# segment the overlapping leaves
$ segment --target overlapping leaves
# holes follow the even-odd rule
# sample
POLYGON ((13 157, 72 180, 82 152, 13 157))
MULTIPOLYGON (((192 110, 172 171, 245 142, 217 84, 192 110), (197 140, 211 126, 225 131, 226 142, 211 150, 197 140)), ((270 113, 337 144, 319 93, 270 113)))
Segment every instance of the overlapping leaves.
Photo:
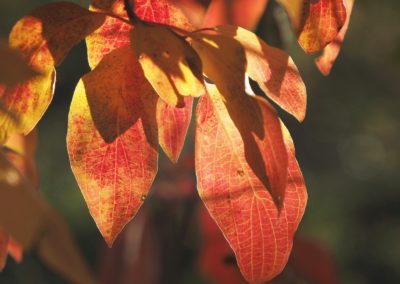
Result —
MULTIPOLYGON (((311 54, 324 50, 323 55, 317 61, 317 66, 324 75, 328 75, 330 71, 339 51, 346 32, 354 0, 276 0, 286 11, 296 36, 300 45, 306 53, 311 54)), ((248 29, 254 29, 261 19, 263 9, 273 1, 267 0, 253 0, 249 6, 249 1, 237 0, 230 1, 212 1, 207 11, 203 25, 207 27, 226 23, 238 25, 248 29)))
MULTIPOLYGON (((1 100, 5 115, 0 116, 2 143, 13 131, 28 133, 41 117, 51 100, 55 77, 54 67, 61 63, 70 48, 80 40, 86 37, 89 65, 93 70, 81 78, 76 88, 70 110, 67 141, 71 165, 90 211, 105 240, 110 246, 123 228, 134 216, 145 199, 157 171, 158 144, 172 161, 176 162, 182 149, 192 113, 193 97, 201 97, 196 112, 196 171, 200 196, 235 252, 241 272, 249 282, 267 281, 279 273, 287 261, 293 242, 293 237, 305 208, 307 196, 303 179, 295 158, 294 148, 291 138, 272 105, 265 99, 247 95, 245 85, 246 75, 255 81, 268 98, 302 122, 307 107, 305 87, 295 64, 288 54, 268 45, 251 32, 239 27, 224 25, 195 31, 182 12, 166 0, 156 1, 134 0, 135 18, 129 20, 123 0, 93 0, 89 11, 69 3, 56 3, 40 8, 17 23, 10 36, 10 45, 21 53, 35 73, 33 77, 19 83, 1 88, 1 100), (205 84, 203 76, 213 83, 205 84)), ((298 5, 281 0, 291 19, 300 43, 306 52, 316 52, 334 40, 344 23, 345 15, 342 1, 325 0, 313 1, 295 1, 298 5), (328 29, 322 24, 329 23, 328 29)), ((256 7, 263 7, 269 1, 264 1, 256 7)))

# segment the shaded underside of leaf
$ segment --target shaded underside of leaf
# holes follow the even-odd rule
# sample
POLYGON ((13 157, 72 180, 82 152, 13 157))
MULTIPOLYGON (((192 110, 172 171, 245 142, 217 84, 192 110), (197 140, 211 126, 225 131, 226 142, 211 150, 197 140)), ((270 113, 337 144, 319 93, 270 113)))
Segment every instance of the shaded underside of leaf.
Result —
POLYGON ((206 31, 204 32, 196 32, 191 35, 191 45, 198 54, 203 64, 203 71, 208 78, 218 87, 218 89, 226 99, 237 96, 243 95, 245 90, 245 74, 247 66, 247 62, 245 52, 243 47, 238 41, 231 37, 225 36, 211 32, 206 31))
POLYGON ((254 33, 239 27, 225 25, 216 27, 216 31, 225 37, 231 37, 240 43, 244 50, 247 62, 246 67, 246 71, 250 78, 256 81, 265 94, 282 108, 294 116, 300 121, 304 119, 306 111, 306 89, 303 81, 295 64, 289 55, 285 52, 267 45, 263 40, 257 37, 254 33))
POLYGON ((312 0, 277 0, 286 10, 291 20, 294 30, 298 38, 299 43, 305 52, 310 53, 314 53, 320 51, 328 44, 333 41, 344 24, 346 17, 346 12, 343 0, 320 0, 316 1, 312 0))
MULTIPOLYGON (((275 116, 279 125, 279 120, 264 103, 257 98, 249 98, 261 108, 264 119, 269 116, 269 121, 262 121, 266 129, 264 140, 271 140, 266 142, 262 154, 262 159, 267 159, 265 173, 270 184, 273 182, 279 184, 280 175, 284 175, 285 185, 281 192, 272 190, 269 186, 257 173, 257 168, 251 167, 251 158, 255 159, 255 156, 249 157, 246 148, 247 141, 240 132, 240 127, 226 127, 233 124, 234 116, 221 116, 222 104, 210 95, 201 98, 196 112, 196 171, 199 193, 208 210, 223 232, 229 243, 235 252, 239 266, 245 278, 250 282, 256 283, 269 280, 281 272, 287 261, 292 245, 293 235, 303 214, 306 202, 306 192, 303 179, 294 155, 294 148, 286 130, 278 125, 280 131, 276 132, 276 122, 271 124, 271 117, 275 116), (271 173, 273 163, 277 169, 287 165, 287 170, 271 173), (280 155, 282 144, 282 135, 285 139, 284 154, 280 155), (288 163, 278 166, 285 158, 289 158, 288 163), (277 175, 274 180, 269 177, 273 174, 277 175)), ((250 116, 256 124, 257 119, 253 111, 242 110, 243 114, 250 116)), ((252 146, 252 153, 256 152, 257 146, 252 146)), ((261 143, 254 135, 257 145, 261 143)), ((259 168, 261 163, 257 163, 259 168)))
POLYGON ((189 96, 197 97, 205 93, 204 87, 201 61, 199 57, 186 41, 167 28, 156 26, 149 26, 141 24, 135 27, 131 33, 132 48, 141 65, 144 72, 145 76, 158 94, 164 101, 173 106, 181 107, 184 105, 183 98, 189 96))
POLYGON ((90 73, 83 77, 76 88, 70 110, 67 139, 68 151, 73 171, 80 187, 91 214, 109 246, 127 223, 132 219, 143 202, 152 183, 157 170, 157 126, 155 118, 157 97, 146 80, 140 66, 128 46, 116 50, 105 57, 99 65, 90 73))
POLYGON ((318 68, 323 75, 327 76, 330 72, 337 57, 338 56, 348 28, 353 7, 355 0, 345 0, 346 6, 346 20, 344 25, 334 40, 330 43, 323 49, 323 53, 315 61, 318 68))
POLYGON ((30 78, 36 74, 21 57, 19 53, 12 49, 7 46, 7 44, 0 40, 0 63, 1 61, 0 70, 0 84, 3 84, 7 86, 13 85, 19 82, 26 80, 30 78))

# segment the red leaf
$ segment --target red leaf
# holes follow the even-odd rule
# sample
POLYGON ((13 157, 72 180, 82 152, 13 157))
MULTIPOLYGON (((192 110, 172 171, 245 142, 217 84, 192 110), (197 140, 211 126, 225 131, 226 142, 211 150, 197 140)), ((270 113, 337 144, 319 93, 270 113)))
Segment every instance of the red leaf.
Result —
POLYGON ((344 25, 335 39, 329 44, 324 48, 322 55, 318 57, 315 61, 318 68, 323 75, 327 76, 330 72, 336 59, 339 54, 341 47, 347 31, 352 11, 354 3, 354 0, 346 0, 346 13, 347 17, 344 25))
MULTIPOLYGON (((159 143, 167 155, 172 161, 176 161, 183 146, 188 126, 189 126, 192 106, 192 98, 185 98, 185 106, 182 108, 175 108, 167 105, 159 98, 157 105, 157 123, 159 130, 159 143), (169 138, 174 136, 174 139, 169 138)), ((87 37, 88 55, 89 63, 92 69, 97 65, 106 54, 117 48, 130 45, 130 31, 134 28, 130 25, 112 17, 107 17, 103 25, 92 34, 87 37)), ((191 26, 188 20, 182 12, 165 0, 157 1, 141 1, 135 0, 135 11, 138 17, 147 21, 171 25, 190 30, 191 26)), ((110 12, 120 17, 127 18, 126 12, 124 8, 123 0, 106 1, 102 0, 93 0, 90 8, 95 11, 110 12)))
POLYGON ((172 162, 176 163, 182 150, 190 123, 192 113, 193 97, 184 97, 184 107, 180 108, 173 107, 163 101, 164 100, 159 99, 157 105, 157 119, 159 143, 166 154, 172 162))
POLYGON ((332 42, 344 24, 346 17, 346 13, 343 0, 277 0, 284 6, 288 13, 299 42, 305 52, 310 53, 318 52, 331 42, 332 42))
POLYGON ((116 50, 105 57, 102 61, 93 71, 82 78, 76 89, 70 110, 67 140, 72 169, 79 184, 91 214, 109 246, 123 228, 134 216, 144 200, 156 174, 157 168, 157 126, 155 120, 155 102, 156 96, 144 76, 139 64, 134 57, 129 46, 116 50))
MULTIPOLYGON (((94 68, 106 54, 117 48, 130 44, 129 33, 133 28, 133 26, 113 17, 107 17, 102 26, 93 33, 87 37, 87 40, 89 65, 94 68)), ((140 18, 146 21, 175 26, 187 30, 192 29, 189 21, 181 11, 166 0, 134 0, 135 13, 140 18)), ((93 0, 89 9, 96 11, 110 13, 127 20, 127 16, 124 5, 123 0, 93 0)))
POLYGON ((247 96, 234 102, 227 101, 225 106, 216 94, 215 89, 210 91, 210 97, 201 97, 196 114, 196 169, 199 193, 210 213, 221 229, 235 252, 241 272, 249 282, 260 282, 269 280, 281 272, 287 262, 292 245, 293 236, 303 214, 307 197, 303 179, 294 154, 294 148, 290 137, 273 110, 264 100, 247 96), (228 115, 226 108, 231 108, 228 115), (260 129, 264 134, 260 136, 260 129), (282 135, 285 141, 283 146, 282 135))

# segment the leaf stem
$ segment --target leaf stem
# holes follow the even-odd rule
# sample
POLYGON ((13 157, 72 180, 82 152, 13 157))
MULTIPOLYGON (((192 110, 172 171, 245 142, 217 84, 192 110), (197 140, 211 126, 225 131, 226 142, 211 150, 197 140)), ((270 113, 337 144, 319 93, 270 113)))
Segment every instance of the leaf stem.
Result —
POLYGON ((133 5, 132 0, 124 0, 124 3, 125 9, 127 13, 128 17, 133 24, 136 24, 140 22, 140 20, 136 15, 134 11, 134 3, 133 5))

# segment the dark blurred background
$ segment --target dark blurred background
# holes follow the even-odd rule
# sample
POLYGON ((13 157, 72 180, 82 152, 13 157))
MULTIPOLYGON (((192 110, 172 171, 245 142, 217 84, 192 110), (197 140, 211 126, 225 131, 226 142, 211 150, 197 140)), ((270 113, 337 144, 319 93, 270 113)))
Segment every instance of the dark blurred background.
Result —
MULTIPOLYGON (((329 77, 323 77, 314 66, 312 58, 304 54, 291 34, 285 31, 279 40, 269 28, 270 18, 265 14, 256 32, 272 44, 283 44, 297 63, 308 90, 308 108, 306 120, 301 125, 287 115, 281 114, 294 138, 298 158, 307 184, 309 200, 305 215, 297 234, 317 242, 330 252, 337 266, 337 276, 341 283, 400 283, 400 174, 400 66, 400 2, 396 0, 375 1, 371 0, 356 1, 350 25, 341 53, 329 77)), ((65 142, 69 105, 75 85, 81 76, 89 71, 85 54, 85 46, 83 42, 74 49, 58 69, 56 90, 53 103, 39 124, 39 147, 37 158, 40 173, 41 189, 46 199, 63 215, 70 227, 84 256, 97 275, 102 275, 108 252, 102 239, 89 213, 70 169, 65 142)), ((198 241, 196 223, 185 221, 184 214, 193 214, 190 205, 199 201, 197 196, 182 199, 190 206, 179 205, 179 199, 156 194, 154 187, 142 210, 153 216, 154 235, 160 240, 158 247, 167 246, 170 251, 180 251, 184 257, 174 262, 175 255, 165 256, 169 272, 163 283, 178 283, 174 275, 179 274, 181 283, 208 283, 195 269, 198 241), (189 231, 178 234, 189 235, 189 246, 173 237, 176 231, 160 237, 164 232, 154 224, 189 231), (175 208, 172 213, 164 208, 175 208)), ((0 283, 18 283, 22 284, 39 283, 67 283, 61 277, 47 269, 33 253, 27 253, 22 264, 16 264, 10 257, 6 268, 0 275, 0 283)), ((20 18, 39 5, 56 1, 36 0, 0 0, 0 37, 5 39, 13 24, 20 18)), ((174 187, 173 176, 191 163, 193 136, 192 131, 188 136, 186 148, 180 163, 174 166, 163 158, 156 188, 162 191, 164 187, 174 187)), ((72 1, 87 7, 89 1, 72 1)))

